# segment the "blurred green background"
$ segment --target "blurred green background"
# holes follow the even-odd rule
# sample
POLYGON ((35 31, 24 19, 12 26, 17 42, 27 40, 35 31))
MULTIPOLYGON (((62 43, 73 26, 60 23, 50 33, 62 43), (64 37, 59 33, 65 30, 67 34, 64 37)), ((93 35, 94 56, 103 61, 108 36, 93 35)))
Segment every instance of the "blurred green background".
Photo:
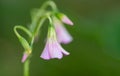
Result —
MULTIPOLYGON (((58 6, 59 9, 70 17, 73 22, 74 22, 75 26, 71 27, 66 25, 66 27, 71 34, 74 38, 73 42, 67 45, 63 45, 63 47, 71 53, 71 55, 65 57, 61 60, 54 59, 49 61, 44 60, 39 57, 43 49, 45 44, 44 41, 46 32, 44 30, 46 30, 44 26, 43 30, 41 35, 42 36, 39 40, 34 46, 34 50, 31 61, 30 66, 30 72, 31 76, 120 76, 120 1, 118 0, 54 0, 58 6)), ((30 13, 31 9, 35 8, 39 8, 45 0, 0 0, 0 76, 23 76, 23 65, 21 62, 21 60, 23 49, 13 31, 13 27, 17 24, 20 24, 26 27, 31 22, 30 13)))

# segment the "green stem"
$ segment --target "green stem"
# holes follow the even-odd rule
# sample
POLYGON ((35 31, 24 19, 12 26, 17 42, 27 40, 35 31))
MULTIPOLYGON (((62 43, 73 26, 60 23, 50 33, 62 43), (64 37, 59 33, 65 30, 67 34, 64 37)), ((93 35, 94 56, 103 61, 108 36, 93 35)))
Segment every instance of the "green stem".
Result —
POLYGON ((52 1, 46 1, 48 2, 44 3, 42 7, 41 8, 41 9, 45 9, 49 6, 52 6, 50 7, 54 10, 52 11, 58 11, 56 4, 52 1))
POLYGON ((17 36, 17 37, 21 37, 19 33, 18 34, 17 29, 21 29, 23 31, 30 37, 32 36, 31 32, 27 29, 24 27, 20 25, 17 25, 14 27, 14 31, 17 36))
POLYGON ((29 58, 26 62, 25 60, 24 67, 24 76, 29 76, 29 58))
POLYGON ((40 29, 44 22, 46 18, 47 17, 45 17, 41 19, 39 23, 34 30, 33 35, 37 35, 40 29))

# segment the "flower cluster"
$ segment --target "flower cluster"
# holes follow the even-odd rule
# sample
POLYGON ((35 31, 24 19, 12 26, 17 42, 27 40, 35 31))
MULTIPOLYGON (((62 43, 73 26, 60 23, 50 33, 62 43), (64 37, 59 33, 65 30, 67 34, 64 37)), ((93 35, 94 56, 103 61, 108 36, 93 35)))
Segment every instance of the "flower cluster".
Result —
POLYGON ((39 56, 42 58, 46 60, 52 59, 55 58, 61 59, 63 56, 64 55, 69 55, 70 53, 63 49, 61 45, 62 44, 66 44, 70 43, 73 39, 71 35, 69 33, 64 26, 64 24, 70 25, 73 26, 73 22, 64 14, 58 11, 58 10, 54 2, 52 1, 47 1, 47 2, 43 4, 43 6, 39 9, 35 9, 32 13, 32 23, 29 25, 31 25, 29 29, 24 28, 26 27, 20 26, 16 26, 14 27, 14 31, 15 33, 22 45, 25 50, 23 54, 22 60, 20 61, 24 62, 28 59, 29 59, 31 54, 32 54, 33 43, 35 42, 36 37, 40 36, 38 35, 40 31, 41 27, 47 18, 49 20, 49 24, 47 38, 45 47, 41 55, 39 56), (23 31, 29 36, 29 40, 26 39, 18 33, 17 29, 19 29, 23 31), (51 11, 45 8, 49 7, 47 6, 51 6, 52 8, 52 10, 51 11))

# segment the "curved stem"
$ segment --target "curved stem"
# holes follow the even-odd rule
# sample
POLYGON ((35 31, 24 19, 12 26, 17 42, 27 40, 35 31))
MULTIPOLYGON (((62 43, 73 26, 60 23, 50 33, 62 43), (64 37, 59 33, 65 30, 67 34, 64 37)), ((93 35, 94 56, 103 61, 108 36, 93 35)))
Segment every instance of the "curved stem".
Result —
POLYGON ((42 16, 41 17, 41 18, 36 21, 38 21, 38 25, 37 23, 36 26, 34 29, 32 34, 33 34, 31 41, 31 47, 33 45, 35 37, 39 34, 39 31, 43 24, 47 18, 48 16, 52 15, 52 12, 47 12, 42 16))
POLYGON ((17 31, 17 29, 21 29, 22 30, 30 37, 32 36, 31 32, 27 29, 25 27, 21 26, 17 25, 19 26, 15 26, 14 29, 15 34, 19 37, 20 37, 20 35, 17 31))
POLYGON ((52 11, 58 11, 56 4, 52 1, 47 1, 47 2, 43 4, 43 6, 39 9, 46 9, 48 6, 52 6, 50 7, 54 10, 52 11))
POLYGON ((54 25, 53 24, 52 20, 50 16, 48 16, 48 19, 50 23, 50 25, 54 25))
POLYGON ((21 29, 23 31, 31 38, 32 36, 32 34, 29 30, 22 26, 15 26, 14 29, 14 31, 16 35, 21 43, 25 50, 26 51, 31 52, 31 47, 29 45, 28 41, 18 33, 17 29, 21 29))
POLYGON ((40 9, 36 14, 31 24, 30 29, 32 33, 33 33, 36 27, 37 26, 40 19, 43 15, 44 15, 45 11, 40 9))
POLYGON ((46 2, 45 2, 39 10, 34 18, 30 29, 31 29, 32 33, 33 32, 37 24, 37 23, 39 20, 44 14, 44 13, 49 12, 44 10, 49 6, 51 6, 52 10, 55 12, 59 11, 58 10, 56 4, 52 1, 48 1, 46 2))

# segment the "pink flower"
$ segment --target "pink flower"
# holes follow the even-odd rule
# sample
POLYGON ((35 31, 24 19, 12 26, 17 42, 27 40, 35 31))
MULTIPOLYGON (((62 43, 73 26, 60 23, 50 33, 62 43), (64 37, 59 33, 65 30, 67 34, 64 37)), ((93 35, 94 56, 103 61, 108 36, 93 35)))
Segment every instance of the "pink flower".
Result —
POLYGON ((57 42, 56 35, 55 31, 53 27, 50 27, 48 32, 48 36, 46 44, 44 49, 40 57, 46 60, 52 59, 55 58, 61 59, 63 57, 63 53, 65 55, 69 55, 69 53, 63 49, 59 43, 57 42))
POLYGON ((68 32, 61 22, 56 18, 54 18, 54 24, 57 36, 57 39, 59 43, 63 43, 66 44, 70 43, 73 39, 72 37, 68 32))
POLYGON ((61 21, 66 24, 71 25, 75 25, 73 23, 65 14, 59 13, 58 15, 61 21))
POLYGON ((28 54, 26 53, 24 53, 22 58, 21 62, 24 63, 28 57, 28 54))

